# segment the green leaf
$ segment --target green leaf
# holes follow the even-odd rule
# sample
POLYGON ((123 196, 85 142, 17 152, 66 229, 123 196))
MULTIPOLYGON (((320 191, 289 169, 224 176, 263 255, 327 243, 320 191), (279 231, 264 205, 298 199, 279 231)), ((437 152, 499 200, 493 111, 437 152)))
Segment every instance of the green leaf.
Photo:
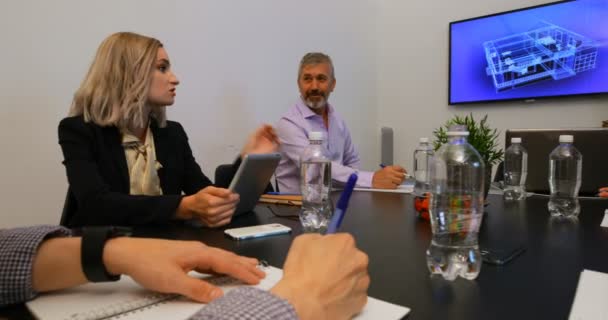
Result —
POLYGON ((498 140, 499 134, 497 130, 490 127, 487 121, 488 115, 486 114, 478 123, 474 118, 472 113, 463 117, 456 115, 451 119, 448 120, 444 125, 433 131, 435 138, 433 145, 436 150, 448 141, 447 132, 450 125, 464 125, 469 133, 468 141, 480 154, 487 165, 493 166, 503 159, 503 151, 498 140))

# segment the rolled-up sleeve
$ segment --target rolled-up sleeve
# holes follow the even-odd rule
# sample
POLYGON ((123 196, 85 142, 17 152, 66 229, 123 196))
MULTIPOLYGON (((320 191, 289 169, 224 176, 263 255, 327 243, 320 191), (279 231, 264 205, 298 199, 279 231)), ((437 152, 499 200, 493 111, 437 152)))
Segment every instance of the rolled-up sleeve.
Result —
POLYGON ((35 297, 37 293, 34 291, 32 282, 33 264, 38 248, 45 239, 52 237, 69 236, 70 232, 68 229, 57 226, 41 225, 43 226, 28 227, 0 230, 0 306, 24 302, 35 297))
POLYGON ((359 187, 364 187, 368 188, 372 186, 372 180, 374 172, 364 171, 360 170, 360 157, 354 145, 349 131, 344 123, 342 123, 344 130, 343 134, 344 136, 344 151, 343 164, 332 162, 332 175, 333 179, 344 184, 352 173, 357 173, 358 177, 356 185, 359 187))
POLYGON ((212 302, 206 306, 190 318, 192 320, 247 320, 251 319, 262 320, 285 320, 298 319, 293 306, 286 301, 266 291, 250 287, 245 287, 231 291, 223 297, 212 302))

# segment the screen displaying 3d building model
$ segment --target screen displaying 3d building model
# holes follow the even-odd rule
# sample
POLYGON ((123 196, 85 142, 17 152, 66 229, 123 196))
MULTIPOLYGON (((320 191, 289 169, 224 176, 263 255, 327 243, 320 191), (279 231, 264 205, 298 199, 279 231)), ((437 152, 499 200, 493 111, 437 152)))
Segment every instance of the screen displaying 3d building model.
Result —
POLYGON ((450 52, 449 103, 454 104, 517 99, 528 99, 557 96, 608 93, 608 0, 579 0, 558 2, 545 5, 450 23, 450 52))

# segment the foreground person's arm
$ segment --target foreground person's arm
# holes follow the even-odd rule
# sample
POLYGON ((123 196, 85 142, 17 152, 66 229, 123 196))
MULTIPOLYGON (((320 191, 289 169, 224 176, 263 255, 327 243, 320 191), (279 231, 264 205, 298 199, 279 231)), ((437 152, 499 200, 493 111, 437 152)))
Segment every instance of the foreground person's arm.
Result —
MULTIPOLYGON (((178 293, 200 302, 209 302, 223 295, 220 289, 200 279, 190 277, 186 274, 192 270, 207 273, 226 274, 250 284, 257 284, 264 276, 264 272, 257 268, 257 259, 243 257, 227 251, 207 246, 200 242, 118 237, 107 241, 103 249, 103 264, 108 273, 112 275, 127 274, 144 287, 155 291, 167 293, 178 293)), ((35 297, 36 293, 64 289, 88 282, 82 269, 81 260, 81 237, 48 237, 69 235, 69 230, 60 227, 40 226, 39 227, 23 228, 0 231, 0 305, 4 305, 24 302, 35 297)))

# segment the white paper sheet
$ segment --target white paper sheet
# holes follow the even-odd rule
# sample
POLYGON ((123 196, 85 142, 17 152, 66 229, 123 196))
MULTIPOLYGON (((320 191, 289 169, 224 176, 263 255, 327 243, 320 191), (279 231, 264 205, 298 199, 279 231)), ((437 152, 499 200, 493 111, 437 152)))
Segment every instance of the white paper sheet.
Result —
POLYGON ((608 305, 607 301, 608 293, 608 274, 589 270, 583 270, 580 276, 575 297, 569 319, 572 320, 608 320, 608 305))
POLYGON ((606 209, 605 212, 605 214, 601 224, 601 227, 608 227, 608 209, 606 209))

